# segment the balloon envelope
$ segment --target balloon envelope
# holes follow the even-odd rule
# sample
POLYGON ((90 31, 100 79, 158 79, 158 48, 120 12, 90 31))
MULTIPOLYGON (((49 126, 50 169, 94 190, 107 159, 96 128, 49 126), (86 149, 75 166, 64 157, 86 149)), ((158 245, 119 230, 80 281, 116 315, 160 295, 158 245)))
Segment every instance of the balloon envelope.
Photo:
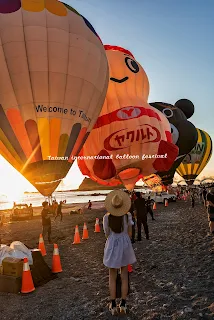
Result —
POLYGON ((0 139, 0 154, 40 191, 43 195, 48 196, 53 192, 69 170, 73 162, 70 155, 77 155, 81 149, 101 110, 106 94, 108 83, 108 64, 104 48, 97 34, 89 21, 68 5, 55 0, 48 1, 42 0, 14 0, 6 1, 0 0, 0 139))
POLYGON ((110 80, 106 97, 101 113, 88 139, 84 145, 81 154, 82 156, 91 157, 91 159, 79 160, 78 164, 81 171, 87 167, 88 175, 93 179, 99 179, 111 183, 112 179, 118 179, 118 185, 122 181, 127 189, 132 189, 141 176, 139 175, 148 175, 158 170, 165 171, 169 169, 174 161, 178 153, 178 148, 172 143, 169 122, 163 114, 149 105, 147 102, 149 91, 149 84, 147 75, 139 63, 136 61, 131 52, 120 47, 109 46, 105 46, 110 70, 110 80), (160 158, 154 158, 157 154, 160 158))
POLYGON ((157 175, 155 174, 151 174, 151 175, 144 177, 143 176, 143 181, 148 187, 153 188, 158 187, 156 186, 161 186, 162 184, 161 178, 157 175))
POLYGON ((197 176, 200 174, 210 160, 212 153, 212 142, 211 138, 208 134, 208 133, 200 129, 197 129, 198 135, 198 140, 195 146, 191 151, 184 159, 180 165, 176 170, 179 175, 186 180, 189 180, 189 184, 192 184, 197 176))
POLYGON ((160 176, 164 185, 168 185, 173 183, 173 179, 176 169, 180 164, 185 157, 194 147, 197 141, 198 135, 197 131, 194 125, 190 121, 186 120, 191 117, 194 113, 194 107, 193 103, 189 100, 185 99, 180 99, 173 105, 163 102, 158 102, 150 103, 150 105, 162 112, 168 120, 170 124, 173 142, 179 148, 179 152, 178 156, 171 167, 167 172, 157 172, 156 174, 160 176))

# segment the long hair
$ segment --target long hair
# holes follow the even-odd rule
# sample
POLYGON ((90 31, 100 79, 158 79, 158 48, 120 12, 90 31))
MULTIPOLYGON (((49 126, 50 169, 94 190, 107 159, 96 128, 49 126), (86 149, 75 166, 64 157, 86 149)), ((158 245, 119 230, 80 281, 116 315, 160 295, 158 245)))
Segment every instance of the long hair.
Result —
POLYGON ((124 228, 123 217, 125 216, 118 216, 120 217, 114 216, 110 214, 109 217, 109 226, 111 230, 115 233, 119 233, 123 232, 124 228))

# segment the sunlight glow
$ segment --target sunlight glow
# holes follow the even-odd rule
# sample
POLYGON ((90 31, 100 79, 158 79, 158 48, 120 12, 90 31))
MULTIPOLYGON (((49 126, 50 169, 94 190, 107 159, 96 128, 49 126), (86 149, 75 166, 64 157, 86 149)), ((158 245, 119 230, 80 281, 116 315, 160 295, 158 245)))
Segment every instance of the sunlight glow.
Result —
MULTIPOLYGON (((13 202, 20 202, 23 196, 25 191, 32 192, 37 192, 37 190, 17 171, 0 155, 0 170, 1 176, 0 191, 0 195, 6 195, 8 200, 13 204, 13 202)), ((75 162, 67 175, 60 184, 57 190, 61 191, 66 190, 77 189, 81 183, 84 177, 81 173, 76 162, 75 162)), ((200 179, 206 176, 214 176, 214 169, 213 171, 214 163, 214 159, 212 158, 208 165, 198 177, 200 179)), ((176 174, 175 177, 177 178, 180 176, 176 174)), ((142 182, 139 182, 138 185, 142 185, 142 182)))
MULTIPOLYGON (((25 191, 32 192, 38 192, 26 179, 7 162, 1 155, 0 157, 0 170, 1 176, 0 191, 0 195, 5 194, 10 201, 15 201, 23 197, 25 191)), ((68 189, 77 189, 80 184, 84 178, 79 169, 76 163, 74 163, 68 174, 64 180, 60 184, 58 188, 60 191, 68 189)))

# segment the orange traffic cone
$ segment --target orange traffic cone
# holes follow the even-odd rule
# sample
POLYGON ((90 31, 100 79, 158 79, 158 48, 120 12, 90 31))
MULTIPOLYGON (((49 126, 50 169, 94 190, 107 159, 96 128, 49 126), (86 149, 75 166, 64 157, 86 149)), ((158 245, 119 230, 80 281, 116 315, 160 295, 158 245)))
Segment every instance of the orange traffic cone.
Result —
POLYGON ((84 240, 89 239, 88 231, 86 223, 84 223, 83 232, 82 240, 83 239, 84 240))
POLYGON ((169 206, 168 205, 168 200, 166 198, 165 203, 165 207, 169 206))
POLYGON ((99 233, 100 231, 99 218, 96 218, 95 229, 94 233, 95 231, 95 233, 99 233))
POLYGON ((153 206, 153 210, 154 210, 158 209, 156 207, 156 202, 154 202, 153 206))
POLYGON ((29 293, 34 291, 35 289, 31 273, 27 258, 24 258, 23 269, 22 278, 22 282, 21 293, 29 293))
POLYGON ((133 272, 133 268, 132 265, 128 265, 128 272, 131 273, 133 272))
POLYGON ((39 241, 39 249, 41 250, 42 256, 46 256, 47 252, 46 254, 46 250, 42 234, 40 234, 39 241))
POLYGON ((54 248, 52 262, 52 272, 54 273, 58 273, 62 272, 61 262, 60 259, 58 245, 56 244, 54 244, 54 248))
POLYGON ((76 225, 75 230, 74 240, 73 244, 80 244, 80 236, 79 232, 78 225, 76 225))

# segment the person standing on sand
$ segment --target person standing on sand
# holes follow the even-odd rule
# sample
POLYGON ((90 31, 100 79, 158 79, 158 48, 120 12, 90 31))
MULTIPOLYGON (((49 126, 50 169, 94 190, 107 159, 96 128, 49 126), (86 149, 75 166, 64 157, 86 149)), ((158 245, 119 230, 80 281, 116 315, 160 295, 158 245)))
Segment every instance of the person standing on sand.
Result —
POLYGON ((33 217, 33 208, 31 203, 30 202, 29 208, 32 219, 33 217))
POLYGON ((54 200, 52 205, 53 209, 53 213, 56 217, 57 213, 58 203, 56 200, 54 200))
POLYGON ((51 214, 50 210, 49 209, 49 205, 47 201, 44 201, 42 204, 43 208, 41 213, 42 219, 43 232, 42 230, 43 240, 45 236, 48 232, 48 239, 49 243, 52 243, 51 238, 51 220, 49 215, 51 214))
POLYGON ((199 189, 199 197, 201 202, 203 202, 203 194, 201 189, 199 189))
POLYGON ((105 205, 107 212, 103 218, 103 228, 107 239, 105 245, 103 261, 104 265, 109 268, 109 286, 111 302, 109 309, 112 315, 117 315, 116 296, 116 289, 117 269, 121 269, 122 291, 122 299, 119 306, 120 313, 126 314, 127 311, 126 300, 128 293, 128 265, 136 262, 135 254, 131 243, 132 229, 133 222, 132 221, 132 217, 129 211, 131 206, 131 201, 128 194, 120 190, 115 190, 108 194, 105 200, 105 205))
POLYGON ((91 210, 92 208, 92 204, 91 200, 89 200, 88 205, 88 209, 91 210))
POLYGON ((211 231, 213 235, 214 233, 214 187, 212 187, 210 191, 211 192, 207 194, 207 200, 208 204, 207 209, 209 218, 210 226, 210 231, 211 231))
POLYGON ((153 221, 154 219, 155 221, 153 211, 151 207, 152 205, 152 201, 150 196, 149 196, 146 202, 146 206, 147 214, 149 213, 151 216, 153 221))
POLYGON ((149 231, 147 221, 147 214, 145 204, 145 199, 141 197, 141 196, 140 192, 136 192, 136 197, 138 198, 134 201, 134 205, 136 212, 137 221, 138 235, 138 241, 141 241, 141 229, 143 223, 145 233, 146 235, 146 239, 149 240, 149 231))
POLYGON ((204 188, 202 193, 203 195, 204 206, 206 207, 207 196, 207 192, 206 188, 204 188))
POLYGON ((57 220, 55 219, 59 216, 61 216, 61 222, 62 220, 62 203, 63 203, 61 200, 58 206, 57 204, 56 215, 54 220, 57 220))
POLYGON ((137 196, 136 198, 136 195, 134 191, 132 194, 131 200, 133 201, 136 200, 137 196))
POLYGON ((194 208, 195 204, 195 198, 194 191, 191 195, 191 200, 192 208, 194 208))

